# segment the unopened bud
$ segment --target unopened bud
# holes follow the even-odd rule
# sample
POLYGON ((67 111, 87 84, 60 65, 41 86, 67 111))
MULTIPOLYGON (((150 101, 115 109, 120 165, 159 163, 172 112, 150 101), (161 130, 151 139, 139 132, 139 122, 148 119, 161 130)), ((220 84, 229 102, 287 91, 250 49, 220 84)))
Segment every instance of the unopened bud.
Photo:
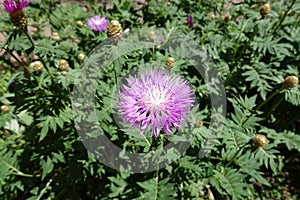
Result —
POLYGON ((148 38, 153 41, 155 40, 155 37, 156 35, 154 31, 150 31, 148 34, 148 38))
POLYGON ((195 125, 197 128, 203 126, 204 122, 201 120, 197 120, 197 123, 196 121, 195 125))
POLYGON ((69 39, 73 40, 75 37, 72 33, 70 36, 69 34, 69 39))
POLYGON ((63 76, 66 76, 67 72, 67 71, 64 70, 60 72, 63 76))
POLYGON ((84 26, 83 22, 79 20, 80 21, 76 21, 76 25, 79 27, 83 27, 84 26))
POLYGON ((253 142, 255 146, 260 147, 264 147, 268 142, 268 140, 266 136, 261 134, 256 134, 253 139, 253 142))
POLYGON ((60 59, 58 66, 60 71, 67 71, 69 67, 69 65, 67 61, 63 59, 61 61, 60 59))
POLYGON ((5 105, 2 105, 0 108, 1 111, 4 112, 8 112, 9 110, 9 106, 5 105))
POLYGON ((44 67, 42 62, 38 61, 33 61, 35 62, 30 63, 28 67, 31 69, 33 69, 35 71, 42 71, 44 67))
POLYGON ((108 26, 107 30, 107 34, 108 38, 116 40, 120 38, 122 35, 123 30, 121 24, 120 25, 119 21, 115 20, 111 20, 108 26))
POLYGON ((168 57, 168 58, 166 62, 166 66, 170 68, 173 68, 175 64, 175 59, 172 57, 168 57))
POLYGON ((224 19, 227 23, 228 22, 232 19, 232 16, 228 14, 228 16, 227 14, 224 19))
POLYGON ((52 34, 52 38, 55 40, 60 40, 60 37, 58 33, 57 32, 53 32, 52 34))
POLYGON ((298 86, 299 82, 299 80, 297 76, 293 76, 293 75, 291 76, 287 76, 285 79, 283 84, 285 88, 293 88, 298 86))
POLYGON ((263 17, 269 14, 270 12, 270 5, 268 4, 263 4, 260 8, 260 13, 262 17, 263 15, 263 17))
POLYGON ((80 53, 77 58, 79 62, 83 62, 84 58, 85 60, 85 55, 81 53, 80 53))

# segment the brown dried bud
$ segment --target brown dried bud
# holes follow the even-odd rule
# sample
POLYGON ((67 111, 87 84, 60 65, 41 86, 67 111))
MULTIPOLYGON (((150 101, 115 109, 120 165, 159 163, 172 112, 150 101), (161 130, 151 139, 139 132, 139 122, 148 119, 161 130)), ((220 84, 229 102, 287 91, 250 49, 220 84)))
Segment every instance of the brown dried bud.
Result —
POLYGON ((253 142, 255 146, 260 147, 264 147, 268 142, 268 140, 266 136, 261 134, 256 134, 253 139, 253 142))
POLYGON ((69 65, 67 61, 63 59, 61 61, 60 59, 58 66, 60 71, 67 71, 69 67, 69 65))
POLYGON ((55 40, 60 40, 60 37, 58 33, 57 32, 53 32, 52 34, 52 38, 55 40))
POLYGON ((203 126, 204 122, 201 120, 197 120, 199 121, 196 121, 195 125, 197 128, 203 126))
POLYGON ((148 34, 148 38, 153 41, 155 40, 155 37, 156 35, 154 31, 150 31, 148 34))
POLYGON ((170 68, 173 68, 175 64, 175 59, 172 57, 168 57, 168 58, 166 62, 166 66, 170 68))
POLYGON ((293 88, 298 86, 299 82, 299 80, 297 76, 293 76, 293 75, 291 76, 287 76, 285 79, 283 84, 285 88, 293 88))
POLYGON ((108 26, 107 30, 107 34, 108 38, 115 40, 119 39, 122 35, 123 31, 121 24, 116 20, 111 20, 108 26))
POLYGON ((76 21, 76 25, 79 27, 83 27, 84 26, 83 22, 79 20, 80 21, 76 21))
POLYGON ((26 26, 28 21, 26 16, 24 14, 22 10, 16 10, 16 11, 9 13, 11 22, 16 26, 21 27, 22 27, 26 26))
POLYGON ((85 60, 85 55, 81 53, 80 53, 77 58, 79 62, 83 62, 84 58, 85 60))
POLYGON ((268 4, 263 4, 260 8, 260 13, 262 17, 263 15, 263 17, 269 14, 270 12, 270 5, 268 4))
POLYGON ((5 105, 2 105, 0 108, 1 111, 4 112, 8 112, 9 110, 9 106, 5 105))
POLYGON ((33 69, 33 70, 38 72, 43 70, 44 67, 42 62, 38 61, 33 61, 35 62, 30 63, 28 67, 31 69, 33 69))

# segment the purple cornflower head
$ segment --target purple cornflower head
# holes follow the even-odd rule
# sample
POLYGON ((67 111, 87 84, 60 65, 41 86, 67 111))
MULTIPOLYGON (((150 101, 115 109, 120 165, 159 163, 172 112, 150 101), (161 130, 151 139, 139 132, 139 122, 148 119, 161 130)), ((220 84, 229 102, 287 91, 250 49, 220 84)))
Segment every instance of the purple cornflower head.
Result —
POLYGON ((12 13, 16 11, 21 10, 29 4, 31 2, 28 0, 29 1, 25 0, 21 0, 21 3, 20 1, 10 0, 4 0, 3 4, 7 12, 12 13))
POLYGON ((192 16, 188 15, 190 16, 187 16, 187 18, 188 24, 190 28, 193 28, 193 20, 192 16))
POLYGON ((106 30, 108 26, 108 21, 105 17, 95 16, 93 17, 92 17, 87 21, 87 25, 91 27, 92 30, 102 32, 106 30))
POLYGON ((186 121, 186 115, 190 112, 190 108, 193 104, 194 100, 194 96, 191 88, 188 84, 186 80, 171 74, 169 72, 165 73, 161 70, 156 69, 156 70, 151 69, 150 71, 142 72, 140 73, 140 77, 132 77, 126 79, 127 83, 122 85, 120 94, 119 95, 120 100, 119 103, 119 111, 121 118, 134 127, 141 125, 141 130, 143 131, 148 127, 152 129, 152 135, 158 137, 162 129, 167 134, 173 132, 172 128, 179 129, 182 124, 186 121))

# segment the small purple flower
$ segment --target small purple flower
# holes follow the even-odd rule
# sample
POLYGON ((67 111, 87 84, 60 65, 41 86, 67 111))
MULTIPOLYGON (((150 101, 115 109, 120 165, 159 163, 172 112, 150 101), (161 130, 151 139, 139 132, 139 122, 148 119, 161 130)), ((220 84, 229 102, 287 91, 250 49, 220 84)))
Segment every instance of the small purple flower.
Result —
POLYGON ((126 79, 127 83, 122 85, 120 94, 119 95, 120 101, 118 104, 121 118, 135 127, 141 124, 141 130, 143 131, 149 126, 152 130, 152 134, 157 137, 159 136, 162 129, 167 134, 173 132, 172 128, 179 129, 182 124, 186 121, 186 115, 190 112, 189 108, 193 105, 194 100, 194 96, 191 88, 186 81, 174 75, 169 74, 169 72, 163 74, 162 70, 151 70, 148 72, 141 72, 139 78, 135 77, 126 79))
POLYGON ((87 25, 90 26, 92 30, 96 31, 103 32, 107 29, 108 25, 108 21, 105 17, 95 16, 93 17, 92 17, 87 21, 87 25))
POLYGON ((21 0, 21 2, 18 1, 17 3, 15 0, 4 0, 3 4, 7 12, 12 13, 16 11, 21 10, 29 4, 31 2, 28 0, 29 1, 25 0, 21 0))
POLYGON ((190 16, 187 16, 187 18, 188 24, 190 28, 193 28, 193 20, 192 16, 188 15, 190 16))

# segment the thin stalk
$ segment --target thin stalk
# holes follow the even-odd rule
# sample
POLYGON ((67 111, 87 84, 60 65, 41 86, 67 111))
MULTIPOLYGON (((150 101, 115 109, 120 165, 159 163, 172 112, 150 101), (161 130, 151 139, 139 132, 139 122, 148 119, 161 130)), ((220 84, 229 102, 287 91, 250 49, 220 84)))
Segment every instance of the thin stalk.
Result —
POLYGON ((282 24, 288 13, 291 9, 296 1, 297 0, 293 0, 291 4, 288 8, 288 9, 284 14, 284 15, 281 19, 279 23, 276 27, 272 33, 272 35, 274 35, 282 24))
POLYGON ((257 113, 255 112, 259 110, 274 97, 284 89, 284 87, 281 87, 281 88, 268 97, 265 101, 261 102, 255 109, 245 120, 242 124, 245 124, 254 113, 257 113))
POLYGON ((247 142, 246 144, 242 145, 244 146, 238 147, 238 149, 234 155, 230 160, 225 166, 226 167, 227 167, 234 161, 241 150, 242 150, 247 146, 248 146, 247 142))
POLYGON ((40 200, 44 194, 45 194, 47 189, 50 185, 52 181, 52 179, 50 179, 47 183, 46 185, 41 191, 38 197, 37 196, 37 200, 40 200))
POLYGON ((27 30, 25 33, 27 37, 32 45, 33 48, 35 48, 35 45, 33 40, 31 36, 28 32, 27 30))
POLYGON ((116 68, 115 64, 116 66, 116 63, 113 64, 114 68, 114 77, 117 91, 117 94, 119 94, 118 82, 118 78, 116 68))
MULTIPOLYGON (((155 198, 153 199, 158 200, 158 191, 159 175, 159 162, 157 162, 156 166, 157 170, 156 168, 155 179, 155 198)), ((160 134, 161 140, 161 148, 163 148, 163 143, 164 145, 163 137, 165 136, 161 135, 160 134)))
POLYGON ((274 110, 280 105, 284 98, 284 96, 280 97, 280 98, 275 105, 275 106, 272 107, 272 108, 267 114, 264 118, 267 119, 271 114, 273 110, 274 110))

